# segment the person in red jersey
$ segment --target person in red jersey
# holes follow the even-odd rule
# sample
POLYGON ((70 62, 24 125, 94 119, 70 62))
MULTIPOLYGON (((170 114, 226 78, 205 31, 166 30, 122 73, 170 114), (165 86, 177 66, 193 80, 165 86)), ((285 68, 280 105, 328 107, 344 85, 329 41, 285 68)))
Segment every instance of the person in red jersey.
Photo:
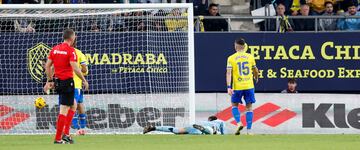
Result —
POLYGON ((71 122, 73 118, 75 112, 71 108, 76 108, 76 103, 74 103, 74 89, 73 72, 82 80, 85 90, 88 90, 89 86, 80 69, 77 64, 77 56, 73 47, 76 38, 75 33, 72 29, 65 29, 63 33, 64 42, 53 47, 49 54, 48 59, 45 66, 45 70, 47 77, 47 81, 44 87, 44 91, 46 92, 53 87, 59 95, 60 110, 56 126, 56 132, 54 144, 71 144, 74 142, 69 134, 62 134, 65 133, 69 133, 71 122), (53 65, 54 71, 54 79, 52 75, 53 71, 51 68, 53 65))

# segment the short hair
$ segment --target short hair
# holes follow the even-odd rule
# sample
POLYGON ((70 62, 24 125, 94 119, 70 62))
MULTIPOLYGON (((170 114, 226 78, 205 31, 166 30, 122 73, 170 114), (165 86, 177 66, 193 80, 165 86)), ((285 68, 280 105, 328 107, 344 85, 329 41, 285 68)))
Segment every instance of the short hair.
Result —
POLYGON ((63 36, 64 40, 67 40, 71 38, 75 33, 72 29, 68 28, 63 31, 63 36))
POLYGON ((243 38, 239 38, 235 40, 235 43, 241 45, 245 45, 246 42, 245 41, 243 38))
POLYGON ((219 4, 213 3, 212 2, 209 6, 209 8, 215 7, 219 7, 219 4))
POLYGON ((309 8, 311 7, 307 4, 301 4, 300 8, 304 7, 305 6, 309 7, 309 8))
POLYGON ((281 5, 284 5, 282 6, 286 7, 284 3, 279 3, 278 2, 277 7, 281 5))
POLYGON ((327 5, 328 4, 335 5, 330 1, 326 1, 324 4, 325 8, 327 5))
POLYGON ((213 121, 219 119, 215 116, 209 116, 208 121, 213 121))
POLYGON ((289 80, 288 78, 288 83, 295 84, 296 83, 296 79, 294 78, 290 78, 289 80))
POLYGON ((353 7, 358 7, 356 5, 353 1, 350 1, 347 6, 347 8, 351 7, 355 6, 353 7))

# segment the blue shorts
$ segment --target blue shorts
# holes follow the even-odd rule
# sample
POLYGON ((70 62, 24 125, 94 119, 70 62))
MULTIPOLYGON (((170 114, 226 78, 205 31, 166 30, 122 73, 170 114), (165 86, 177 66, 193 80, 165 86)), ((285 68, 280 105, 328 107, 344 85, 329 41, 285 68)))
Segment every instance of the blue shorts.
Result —
POLYGON ((83 90, 81 89, 75 88, 74 97, 77 103, 83 103, 83 90))
POLYGON ((242 99, 242 98, 244 99, 246 104, 254 103, 256 102, 255 97, 254 87, 253 89, 245 90, 234 90, 234 92, 232 96, 231 95, 231 99, 232 103, 238 103, 243 104, 242 99))
POLYGON ((184 128, 188 135, 189 134, 196 135, 200 135, 203 133, 201 131, 193 127, 189 126, 190 127, 186 127, 184 128))

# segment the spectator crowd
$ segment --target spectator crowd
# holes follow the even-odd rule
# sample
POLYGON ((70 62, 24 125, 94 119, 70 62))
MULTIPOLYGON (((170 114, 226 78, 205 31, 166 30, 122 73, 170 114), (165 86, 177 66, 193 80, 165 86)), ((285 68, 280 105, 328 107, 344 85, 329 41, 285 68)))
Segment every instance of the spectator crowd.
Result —
POLYGON ((72 16, 72 14, 81 13, 75 10, 62 15, 67 15, 70 17, 58 17, 55 11, 48 10, 45 12, 38 11, 39 15, 53 16, 51 17, 17 17, 20 19, 5 18, 0 20, 0 32, 61 32, 65 28, 71 28, 76 31, 95 32, 116 32, 147 31, 187 31, 187 14, 185 10, 181 9, 173 9, 169 10, 130 10, 123 12, 108 13, 102 14, 97 14, 91 11, 87 12, 81 12, 82 15, 78 15, 72 16), (96 15, 85 15, 89 13, 93 13, 96 15))
MULTIPOLYGON (((171 9, 173 10, 137 11, 132 11, 121 13, 102 15, 96 15, 88 17, 73 17, 66 19, 21 18, 16 20, 4 19, 0 19, 0 32, 53 32, 68 27, 74 28, 79 31, 89 31, 93 32, 108 31, 117 31, 121 32, 132 31, 183 31, 187 30, 187 14, 186 10, 180 9, 171 9)), ((258 24, 260 26, 260 30, 265 31, 290 32, 293 31, 314 31, 315 29, 323 31, 346 30, 360 30, 360 19, 348 16, 360 16, 359 5, 358 0, 251 0, 250 5, 250 11, 265 6, 273 5, 275 8, 277 19, 266 19, 262 22, 258 24), (314 18, 306 18, 306 16, 324 16, 319 19, 317 26, 314 18), (330 18, 333 16, 347 16, 342 18, 330 18), (288 16, 303 16, 295 18, 288 16)), ((199 31, 226 31, 230 30, 230 26, 226 19, 220 17, 220 5, 208 2, 210 0, 167 0, 167 2, 192 2, 194 5, 194 15, 199 18, 195 23, 199 31)), ((55 4, 64 3, 107 3, 122 2, 125 0, 103 0, 99 1, 93 0, 45 0, 45 3, 55 4)), ((39 0, 0 0, 2 4, 15 3, 39 3, 39 0)), ((133 3, 157 3, 164 2, 164 0, 128 0, 133 3)), ((47 13, 52 12, 49 9, 47 13)))
POLYGON ((276 16, 280 16, 276 20, 272 19, 268 19, 263 22, 259 24, 261 30, 266 31, 291 32, 289 31, 314 31, 316 27, 314 18, 301 17, 290 19, 289 16, 322 16, 318 21, 317 29, 321 31, 348 30, 360 30, 360 18, 350 17, 353 16, 360 16, 359 8, 358 4, 359 4, 358 0, 295 0, 262 0, 262 3, 257 6, 251 5, 251 9, 255 9, 259 7, 273 5, 275 6, 276 16), (331 16, 346 16, 338 19, 331 16))

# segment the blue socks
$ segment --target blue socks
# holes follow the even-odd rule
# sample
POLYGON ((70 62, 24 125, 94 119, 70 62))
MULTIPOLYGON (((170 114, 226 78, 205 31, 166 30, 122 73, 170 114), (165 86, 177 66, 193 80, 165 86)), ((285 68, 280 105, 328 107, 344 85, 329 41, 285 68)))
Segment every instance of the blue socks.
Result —
MULTIPOLYGON (((253 112, 251 111, 247 111, 245 115, 246 115, 246 119, 247 129, 251 129, 253 120, 253 112)), ((240 113, 238 107, 234 106, 232 106, 232 113, 235 120, 238 125, 240 122, 240 113)))
POLYGON ((80 127, 78 123, 78 115, 79 114, 75 113, 73 118, 72 123, 73 128, 78 129, 80 129, 80 127))
POLYGON ((178 134, 179 132, 178 128, 170 126, 156 126, 156 131, 168 132, 172 132, 173 133, 178 134))
POLYGON ((79 114, 78 118, 79 118, 80 129, 81 127, 82 129, 86 127, 86 114, 79 114))
POLYGON ((253 112, 252 111, 248 111, 247 110, 246 115, 247 129, 251 129, 252 125, 253 117, 253 112))
POLYGON ((73 128, 78 129, 80 129, 81 127, 81 129, 86 127, 86 114, 79 114, 75 113, 72 121, 73 128))
POLYGON ((241 122, 240 121, 240 113, 238 107, 234 106, 232 106, 232 113, 234 118, 237 123, 241 122))

